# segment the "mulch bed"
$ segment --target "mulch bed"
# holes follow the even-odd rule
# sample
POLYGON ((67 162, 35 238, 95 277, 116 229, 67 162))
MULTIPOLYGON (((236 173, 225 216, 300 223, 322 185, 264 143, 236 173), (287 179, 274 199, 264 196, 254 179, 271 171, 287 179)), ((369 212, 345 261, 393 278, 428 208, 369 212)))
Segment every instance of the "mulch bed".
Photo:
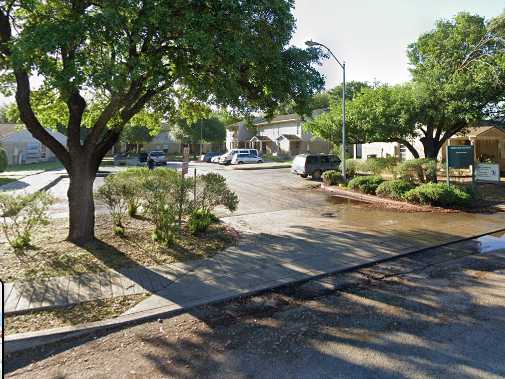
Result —
POLYGON ((180 235, 176 237, 175 242, 172 246, 167 246, 154 242, 151 236, 154 228, 151 222, 141 219, 129 219, 125 222, 126 234, 123 238, 113 234, 110 216, 99 216, 96 220, 96 240, 88 244, 84 247, 80 247, 66 240, 68 229, 68 219, 55 220, 34 233, 31 248, 19 251, 13 250, 4 239, 0 245, 0 279, 6 282, 58 276, 76 275, 88 272, 97 272, 113 269, 138 266, 154 266, 189 260, 199 259, 208 257, 236 243, 239 234, 233 229, 223 224, 213 224, 206 233, 199 235, 193 235, 183 229, 180 235))

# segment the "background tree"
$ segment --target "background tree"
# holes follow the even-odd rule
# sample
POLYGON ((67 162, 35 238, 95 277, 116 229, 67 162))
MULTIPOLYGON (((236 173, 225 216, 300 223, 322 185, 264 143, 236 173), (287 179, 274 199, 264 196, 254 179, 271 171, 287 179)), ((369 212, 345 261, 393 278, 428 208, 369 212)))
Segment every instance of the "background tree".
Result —
POLYGON ((422 35, 417 41, 409 46, 408 57, 412 66, 411 71, 416 92, 416 100, 420 112, 418 116, 419 128, 425 156, 431 158, 436 158, 441 147, 449 138, 488 116, 487 110, 504 100, 504 88, 505 72, 498 62, 504 60, 504 51, 505 41, 493 32, 482 17, 461 12, 453 20, 437 22, 434 30, 422 35))
MULTIPOLYGON (((354 143, 383 142, 398 142, 406 146, 416 158, 421 155, 412 144, 412 140, 418 138, 422 142, 424 157, 437 158, 440 149, 449 138, 484 119, 499 114, 503 108, 505 89, 505 40, 503 36, 503 15, 487 24, 482 17, 461 13, 452 20, 437 22, 435 29, 419 37, 417 41, 409 46, 408 53, 413 79, 410 83, 394 86, 381 85, 371 88, 365 83, 355 85, 347 103, 347 119, 349 142, 354 143)), ((337 144, 341 142, 341 106, 338 102, 340 90, 331 90, 330 111, 318 117, 308 125, 313 132, 337 144)))
POLYGON ((260 110, 271 114, 278 104, 293 99, 300 114, 306 110, 309 98, 323 87, 323 79, 313 66, 323 54, 316 48, 302 49, 287 47, 295 28, 295 20, 292 14, 293 2, 289 0, 190 2, 143 0, 92 1, 88 0, 8 0, 0 2, 0 51, 1 89, 14 92, 21 120, 34 137, 51 149, 65 167, 69 175, 69 240, 81 245, 94 238, 94 217, 93 184, 101 159, 118 140, 122 130, 136 114, 146 107, 164 114, 190 110, 192 105, 205 103, 237 109, 245 113, 260 110), (63 146, 46 131, 46 125, 32 107, 33 89, 29 81, 36 73, 43 81, 43 92, 65 105, 62 116, 68 137, 67 146, 63 146), (83 120, 91 99, 99 99, 88 120, 83 120), (82 129, 86 129, 86 137, 82 140, 82 129))

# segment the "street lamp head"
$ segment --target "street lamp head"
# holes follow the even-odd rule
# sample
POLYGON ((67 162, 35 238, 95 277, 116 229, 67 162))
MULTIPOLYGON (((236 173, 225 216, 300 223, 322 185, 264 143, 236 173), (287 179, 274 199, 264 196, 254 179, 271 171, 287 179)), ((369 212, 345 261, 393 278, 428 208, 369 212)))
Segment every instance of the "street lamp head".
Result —
POLYGON ((305 44, 309 47, 317 46, 320 44, 316 42, 315 42, 311 40, 310 41, 306 41, 305 44))

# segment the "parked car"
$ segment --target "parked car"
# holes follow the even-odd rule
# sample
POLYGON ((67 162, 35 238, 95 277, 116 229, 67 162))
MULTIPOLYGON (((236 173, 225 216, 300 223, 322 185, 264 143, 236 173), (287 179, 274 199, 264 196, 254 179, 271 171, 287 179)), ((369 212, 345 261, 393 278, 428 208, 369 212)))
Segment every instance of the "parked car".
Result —
POLYGON ((113 156, 113 161, 114 165, 119 166, 127 165, 127 153, 118 153, 113 156))
POLYGON ((128 166, 145 166, 147 161, 148 154, 144 152, 140 152, 142 153, 136 153, 128 154, 126 161, 128 166))
POLYGON ((219 163, 219 162, 221 155, 217 155, 217 156, 212 157, 210 161, 212 163, 219 163))
POLYGON ((151 159, 155 162, 153 163, 158 166, 167 164, 167 159, 165 153, 162 151, 150 151, 147 156, 147 160, 151 159))
POLYGON ((207 152, 201 156, 201 161, 204 162, 210 163, 212 158, 215 157, 217 157, 221 155, 221 153, 215 152, 207 152))
POLYGON ((251 154, 257 156, 259 156, 258 151, 255 149, 231 149, 231 150, 224 154, 220 156, 219 161, 220 164, 224 164, 225 165, 230 164, 234 154, 244 153, 251 154))
POLYGON ((329 170, 338 170, 340 165, 340 160, 337 156, 333 155, 323 154, 318 155, 314 154, 300 154, 295 157, 292 164, 291 172, 305 178, 310 175, 312 179, 319 180, 321 177, 323 172, 329 170))
POLYGON ((252 151, 248 152, 243 152, 235 153, 232 158, 231 163, 232 164, 257 163, 263 163, 263 162, 262 158, 258 156, 256 152, 250 152, 252 151))

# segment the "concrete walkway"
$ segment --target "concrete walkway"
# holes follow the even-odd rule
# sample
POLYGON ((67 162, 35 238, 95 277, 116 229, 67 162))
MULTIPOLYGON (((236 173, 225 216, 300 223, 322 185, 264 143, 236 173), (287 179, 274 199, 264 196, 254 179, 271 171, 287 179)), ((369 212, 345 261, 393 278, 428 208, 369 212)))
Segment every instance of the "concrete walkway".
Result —
POLYGON ((0 191, 9 191, 17 193, 34 193, 38 191, 46 189, 60 179, 62 175, 67 171, 59 169, 60 170, 51 170, 31 175, 26 176, 16 181, 0 186, 0 191))
POLYGON ((224 299, 310 278, 316 276, 352 268, 360 265, 441 244, 498 230, 500 226, 491 220, 487 222, 482 220, 470 228, 465 222, 455 222, 452 226, 457 233, 451 234, 425 230, 421 232, 402 233, 368 230, 348 226, 325 235, 312 233, 312 239, 301 235, 247 234, 238 246, 230 248, 208 259, 157 267, 133 267, 117 272, 112 270, 96 274, 89 273, 78 276, 52 278, 34 281, 7 283, 5 287, 5 310, 7 314, 74 304, 86 301, 143 293, 154 294, 126 312, 130 314, 161 308, 183 309, 196 305, 224 299))

